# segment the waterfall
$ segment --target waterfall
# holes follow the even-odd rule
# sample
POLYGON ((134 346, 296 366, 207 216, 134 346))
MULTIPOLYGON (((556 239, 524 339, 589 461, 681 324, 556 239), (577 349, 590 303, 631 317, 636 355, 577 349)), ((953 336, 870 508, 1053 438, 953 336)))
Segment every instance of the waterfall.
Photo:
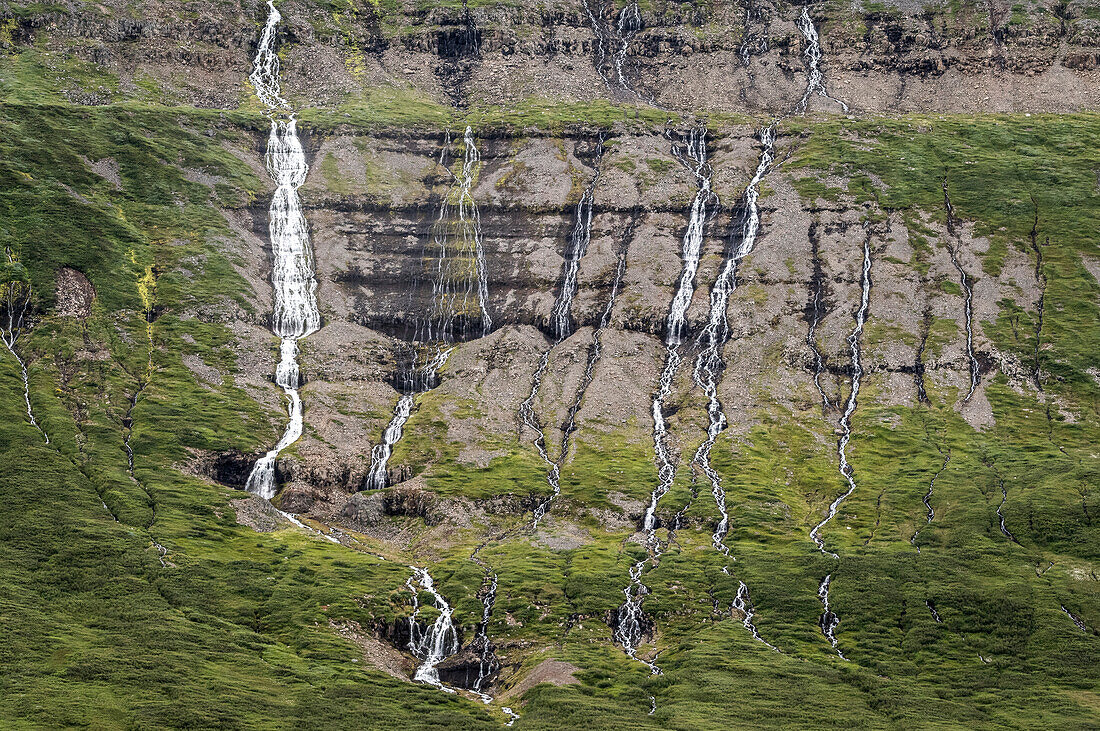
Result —
POLYGON ((760 636, 757 629, 752 621, 755 613, 749 594, 747 585, 743 581, 739 581, 738 592, 733 603, 733 609, 739 612, 742 616, 742 623, 745 628, 750 631, 752 637, 774 651, 779 652, 778 648, 770 644, 760 636))
POLYGON ((837 615, 831 610, 829 595, 832 575, 828 574, 819 585, 818 597, 822 603, 823 609, 819 624, 824 636, 828 639, 837 655, 842 659, 847 660, 839 648, 837 638, 835 633, 840 621, 837 615))
POLYGON ((696 451, 693 462, 701 468, 710 481, 715 502, 721 518, 712 538, 713 546, 728 556, 729 550, 723 542, 728 529, 729 518, 720 476, 711 464, 710 453, 719 435, 728 425, 717 389, 718 383, 725 365, 721 350, 730 337, 727 310, 730 297, 736 288, 738 268, 743 259, 753 250, 758 236, 760 220, 758 203, 760 183, 772 163, 775 125, 760 130, 762 149, 757 168, 744 193, 743 200, 743 217, 737 238, 732 240, 721 269, 711 289, 709 319, 698 339, 701 350, 696 360, 693 377, 708 398, 708 425, 706 438, 696 451))
POLYGON ((806 90, 795 108, 799 112, 805 111, 810 97, 816 93, 819 97, 831 100, 840 105, 844 112, 848 112, 849 108, 847 104, 829 95, 824 84, 824 77, 820 69, 820 63, 823 57, 817 31, 809 14, 808 5, 805 5, 796 21, 796 25, 806 41, 806 47, 802 54, 807 66, 808 80, 806 90))
MULTIPOLYGON (((31 298, 30 286, 23 282, 13 281, 3 285, 4 295, 3 306, 7 316, 6 326, 0 325, 0 338, 9 352, 18 364, 22 381, 25 409, 29 423, 41 433, 47 445, 51 444, 49 436, 38 422, 34 414, 29 394, 29 377, 26 362, 18 353, 15 346, 24 325, 24 317, 31 298)), ((16 262, 9 246, 6 250, 8 263, 13 266, 16 262)))
POLYGON ((280 337, 280 357, 274 381, 283 389, 288 401, 288 422, 282 437, 273 449, 257 461, 247 481, 247 490, 266 499, 272 498, 276 493, 275 460, 282 451, 299 439, 303 430, 302 402, 298 390, 301 382, 298 361, 298 341, 320 328, 320 317, 315 296, 316 284, 307 225, 297 191, 305 181, 308 169, 303 149, 297 135, 294 114, 287 111, 287 101, 280 96, 279 59, 273 49, 276 29, 281 17, 273 2, 268 1, 269 13, 249 79, 259 99, 268 107, 271 124, 265 159, 266 168, 276 187, 269 209, 269 227, 273 258, 272 282, 274 293, 273 332, 280 337))
MULTIPOLYGON (((469 321, 476 318, 481 322, 477 334, 483 337, 491 332, 492 319, 488 309, 488 284, 479 211, 471 192, 481 160, 472 127, 466 126, 463 139, 463 159, 450 190, 440 203, 439 211, 431 233, 431 243, 435 251, 432 286, 432 302, 428 315, 417 322, 410 363, 398 376, 401 394, 379 443, 372 449, 372 460, 367 482, 369 489, 380 489, 389 485, 388 464, 394 447, 403 435, 405 426, 416 404, 416 396, 436 387, 441 370, 453 351, 455 342, 471 336, 469 321)), ((448 132, 440 157, 439 165, 446 168, 451 139, 448 132)))
POLYGON ((686 327, 686 313, 692 298, 703 240, 703 231, 710 205, 716 202, 717 196, 711 191, 711 171, 707 158, 705 126, 690 131, 683 151, 674 143, 671 152, 696 177, 697 191, 690 209, 688 225, 683 238, 681 254, 681 272, 666 322, 666 360, 651 407, 654 424, 653 439, 659 484, 653 489, 645 514, 643 528, 646 534, 645 544, 648 555, 630 568, 630 582, 624 590, 625 599, 616 616, 615 640, 621 644, 628 655, 645 663, 655 675, 661 670, 653 663, 637 658, 636 651, 642 637, 642 600, 648 589, 641 581, 645 565, 660 554, 661 548, 656 533, 656 510, 660 499, 671 489, 676 473, 676 466, 667 445, 667 424, 664 417, 664 403, 671 392, 673 381, 682 359, 679 350, 686 327))
POLYGON ((388 471, 388 463, 395 445, 403 435, 404 426, 410 417, 414 408, 416 395, 430 389, 438 379, 438 372, 446 363, 454 347, 440 347, 424 365, 417 367, 415 361, 409 372, 405 374, 403 380, 409 389, 400 396, 394 410, 391 420, 385 429, 380 442, 372 450, 372 462, 367 481, 368 489, 383 489, 389 484, 388 471))
POLYGON ((446 658, 458 652, 459 647, 456 630, 452 621, 453 609, 435 587, 432 579, 426 568, 410 567, 414 574, 406 581, 406 587, 413 595, 413 613, 409 616, 410 635, 409 650, 421 663, 415 670, 413 679, 419 682, 430 684, 449 693, 455 692, 440 681, 436 667, 446 658), (416 622, 421 608, 418 599, 419 590, 427 591, 432 597, 434 605, 439 613, 434 622, 423 632, 416 622), (414 581, 419 584, 420 589, 416 588, 414 581))
POLYGON ((620 45, 614 54, 614 65, 618 83, 621 89, 632 92, 634 91, 625 76, 623 66, 628 53, 629 43, 642 27, 642 22, 638 4, 636 0, 625 5, 619 15, 617 23, 617 32, 620 45))
POLYGON ((766 27, 763 33, 754 33, 752 29, 755 20, 766 21, 763 11, 753 5, 753 0, 746 0, 744 20, 744 33, 741 45, 738 50, 738 54, 744 66, 748 67, 752 56, 765 54, 769 49, 768 35, 766 27))
POLYGON ((936 623, 942 623, 942 620, 939 614, 934 605, 930 600, 926 600, 926 605, 929 610, 931 615, 933 619, 936 623))
POLYGON ((1002 495, 1002 500, 996 510, 996 513, 999 519, 999 527, 1003 535, 1019 546, 1019 543, 1015 536, 1007 529, 1006 520, 1003 511, 1005 505, 1007 501, 1007 489, 1003 478, 999 478, 1002 495))
POLYGON ((600 321, 592 336, 584 373, 562 429, 562 439, 557 458, 551 458, 548 449, 544 425, 534 409, 552 350, 574 332, 571 309, 577 288, 577 277, 580 261, 586 253, 591 240, 595 188, 600 178, 599 164, 603 154, 603 135, 598 142, 595 172, 575 210, 574 223, 562 270, 560 292, 551 317, 551 324, 555 334, 555 341, 542 355, 532 379, 532 389, 520 408, 520 417, 523 424, 535 433, 534 445, 547 467, 547 482, 551 489, 551 495, 535 508, 531 527, 535 530, 560 492, 560 470, 569 452, 569 439, 576 430, 576 416, 594 375, 594 368, 602 353, 601 333, 609 324, 626 265, 626 246, 621 247, 609 297, 600 321))
POLYGON ((584 190, 575 210, 574 223, 566 253, 562 271, 560 292, 551 316, 551 325, 558 344, 572 334, 574 325, 572 317, 572 304, 576 294, 580 260, 586 255, 591 239, 591 230, 593 215, 595 189, 600 177, 600 164, 603 154, 603 137, 602 132, 598 140, 594 175, 584 190))
POLYGON ((625 5, 618 14, 613 28, 608 26, 604 19, 609 9, 607 0, 601 0, 593 9, 593 4, 597 0, 582 0, 583 6, 596 39, 594 65, 606 88, 610 91, 624 91, 641 98, 628 79, 625 70, 625 62, 629 52, 629 44, 643 27, 639 6, 636 0, 625 5))
POLYGON ((852 370, 852 378, 851 389, 845 409, 838 422, 841 435, 838 441, 839 470, 849 488, 830 504, 827 517, 811 530, 810 536, 822 553, 838 558, 837 554, 828 551, 820 534, 821 529, 834 517, 840 504, 855 491, 856 485, 853 475, 854 471, 847 459, 846 450, 851 437, 851 418, 856 408, 863 370, 861 358, 861 337, 865 322, 869 304, 871 260, 870 249, 870 236, 869 231, 863 246, 863 259, 861 281, 862 292, 860 305, 855 316, 855 327, 847 339, 850 347, 852 370))
MULTIPOLYGON (((541 458, 548 468, 546 478, 551 490, 551 496, 535 509, 532 528, 536 528, 538 523, 544 515, 550 504, 560 493, 560 463, 549 456, 544 428, 536 412, 534 407, 549 360, 551 348, 543 352, 533 377, 531 392, 520 407, 519 414, 523 424, 534 431, 536 436, 533 442, 541 458)), ((562 456, 565 453, 563 440, 562 456)))
POLYGON ((478 648, 479 656, 478 676, 473 687, 473 692, 480 695, 485 703, 491 702, 492 698, 483 692, 485 683, 496 669, 497 665, 487 633, 488 626, 495 603, 498 584, 497 573, 489 571, 490 582, 488 590, 482 599, 483 610, 481 619, 472 646, 478 648))

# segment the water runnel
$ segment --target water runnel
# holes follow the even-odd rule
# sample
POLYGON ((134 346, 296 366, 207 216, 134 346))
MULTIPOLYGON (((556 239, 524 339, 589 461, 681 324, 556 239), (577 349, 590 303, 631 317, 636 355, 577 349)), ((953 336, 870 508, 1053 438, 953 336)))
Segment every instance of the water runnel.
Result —
POLYGON ((861 279, 861 301, 855 315, 855 327, 847 339, 850 347, 852 370, 851 390, 845 409, 838 422, 841 435, 838 441, 839 470, 849 488, 830 504, 827 517, 811 530, 810 536, 821 552, 834 558, 839 558, 837 554, 827 550, 820 534, 821 529, 834 517, 840 504, 856 490, 853 469, 847 459, 846 450, 851 438, 851 418, 856 408, 863 371, 861 356, 861 336, 865 324, 869 303, 871 262, 870 243, 870 231, 869 228, 863 244, 863 259, 861 279))
MULTIPOLYGON (((2 304, 7 321, 6 327, 0 326, 0 339, 18 364, 22 380, 25 409, 29 423, 41 433, 47 445, 50 445, 50 438, 35 417, 31 403, 28 371, 25 360, 18 354, 15 346, 24 325, 24 319, 31 296, 30 284, 20 281, 12 281, 3 285, 4 297, 2 304)), ((15 261, 11 248, 7 246, 6 251, 8 263, 14 265, 15 261)))

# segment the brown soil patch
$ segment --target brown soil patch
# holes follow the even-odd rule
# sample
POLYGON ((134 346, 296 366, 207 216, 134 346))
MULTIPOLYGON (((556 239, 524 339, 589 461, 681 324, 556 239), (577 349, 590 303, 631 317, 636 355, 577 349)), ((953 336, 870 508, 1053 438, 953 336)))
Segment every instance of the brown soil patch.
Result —
POLYGON ((550 659, 546 659, 538 665, 519 682, 501 693, 498 700, 503 701, 509 698, 521 696, 534 687, 543 683, 550 683, 557 686, 561 686, 580 683, 573 673, 580 671, 578 667, 569 663, 550 659))

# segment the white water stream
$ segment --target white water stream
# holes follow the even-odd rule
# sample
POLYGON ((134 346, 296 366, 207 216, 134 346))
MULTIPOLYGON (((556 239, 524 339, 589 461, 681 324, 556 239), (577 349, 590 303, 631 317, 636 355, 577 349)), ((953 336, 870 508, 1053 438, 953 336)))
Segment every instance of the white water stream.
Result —
POLYGON ((821 552, 834 558, 839 558, 837 554, 827 550, 819 533, 835 515, 840 504, 852 494, 856 488, 853 469, 847 459, 846 449, 851 439, 851 418, 856 408, 863 371, 861 356, 861 337, 865 323, 869 304, 871 260, 870 247, 870 237, 864 239, 861 281, 861 301, 855 316, 855 327, 847 339, 850 347, 852 370, 852 378, 851 389, 845 409, 838 422, 840 433, 837 450, 839 461, 839 470, 849 488, 830 504, 827 516, 811 530, 810 536, 821 552))
POLYGON ((707 160, 706 128, 692 129, 682 150, 674 143, 673 155, 685 165, 696 179, 697 191, 690 208, 688 225, 683 239, 681 253, 681 271, 666 321, 666 361, 650 408, 654 424, 653 435, 658 482, 652 491, 643 522, 647 555, 630 568, 630 581, 624 591, 625 601, 619 608, 614 639, 621 644, 628 655, 641 661, 655 674, 661 673, 656 664, 637 657, 637 649, 643 635, 642 598, 649 592, 642 582, 643 568, 661 553, 661 546, 656 534, 656 511, 659 501, 672 487, 677 471, 675 462, 667 444, 667 423, 664 417, 664 403, 671 392, 673 381, 682 359, 679 350, 686 327, 686 312, 691 302, 703 241, 703 231, 709 208, 717 199, 711 188, 711 169, 707 160))
MULTIPOLYGON (((418 326, 411 365, 400 376, 402 393, 380 441, 372 450, 372 462, 367 481, 369 489, 381 489, 389 484, 388 470, 389 460, 416 405, 416 396, 433 388, 437 383, 439 370, 443 368, 454 348, 453 343, 471 336, 469 324, 475 317, 480 323, 478 334, 484 336, 491 332, 492 319, 488 309, 488 284, 479 212, 472 191, 481 160, 472 127, 466 126, 463 138, 463 161, 454 177, 453 187, 442 200, 432 234, 432 243, 436 250, 430 313, 418 326)), ((440 159, 440 165, 445 168, 451 140, 448 133, 440 159)))
MULTIPOLYGON (((0 326, 0 338, 9 352, 18 364, 22 380, 25 409, 29 423, 41 433, 47 445, 50 445, 50 438, 35 417, 30 398, 29 377, 26 363, 16 350, 16 343, 23 327, 26 310, 30 300, 30 287, 26 286, 26 292, 15 292, 17 282, 10 282, 5 289, 5 299, 3 305, 7 315, 7 326, 0 326)), ((6 253, 9 264, 16 263, 11 249, 7 248, 6 253)))
POLYGON ((414 612, 409 616, 410 636, 409 650, 421 663, 414 672, 414 680, 432 685, 449 693, 456 692, 440 681, 437 666, 448 657, 458 652, 459 648, 455 628, 452 621, 453 609, 446 600, 435 588, 432 578, 426 568, 410 567, 414 574, 406 581, 406 586, 413 595, 414 612), (421 590, 428 592, 432 597, 434 605, 438 612, 436 619, 427 629, 422 631, 417 621, 421 608, 418 597, 421 590))
POLYGON ((320 328, 320 317, 315 296, 316 284, 307 225, 297 191, 305 181, 308 169, 303 149, 297 135, 294 115, 288 111, 286 101, 280 96, 279 59, 273 47, 280 14, 269 0, 269 15, 261 37, 250 80, 259 99, 268 107, 271 124, 265 160, 268 173, 277 186, 269 210, 269 227, 273 258, 272 282, 274 293, 273 332, 280 337, 280 357, 274 381, 283 389, 288 401, 288 422, 282 437, 273 449, 257 461, 247 481, 247 490, 268 500, 276 494, 275 461, 281 452, 300 438, 303 430, 302 402, 299 393, 298 341, 320 328))
POLYGON ((796 21, 796 25, 806 41, 806 47, 802 53, 807 67, 808 80, 806 89, 801 99, 795 107, 795 111, 799 113, 805 110, 810 97, 815 94, 822 98, 828 99, 839 104, 844 112, 848 112, 849 108, 847 104, 831 96, 824 85, 824 76, 820 69, 820 64, 823 57, 818 34, 806 4, 796 21))
POLYGON ((718 393, 717 386, 725 365, 722 350, 730 335, 727 313, 730 298, 737 286, 737 275, 740 264, 753 250, 758 236, 760 220, 758 201, 760 183, 772 164, 775 126, 771 125, 761 130, 760 137, 762 148, 757 168, 743 195, 744 213, 736 248, 728 252, 718 276, 711 289, 709 320, 697 339, 701 349, 695 363, 693 378, 708 398, 708 425, 706 438, 697 449, 693 460, 704 472, 711 484, 712 494, 721 517, 712 537, 714 547, 728 556, 730 551, 723 543, 729 524, 729 517, 721 477, 713 467, 710 458, 712 449, 719 435, 728 424, 718 393))

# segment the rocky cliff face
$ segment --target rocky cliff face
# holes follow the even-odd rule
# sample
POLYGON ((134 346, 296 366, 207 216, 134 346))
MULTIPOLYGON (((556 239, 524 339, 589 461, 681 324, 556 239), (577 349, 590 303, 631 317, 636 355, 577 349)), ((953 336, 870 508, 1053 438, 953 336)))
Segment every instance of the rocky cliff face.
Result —
MULTIPOLYGON (((664 109, 683 112, 781 112, 802 88, 804 42, 794 23, 801 6, 752 0, 736 3, 649 3, 624 25, 621 5, 603 0, 551 6, 529 2, 428 6, 406 1, 286 5, 283 55, 287 89, 299 107, 361 107, 398 93, 401 100, 466 107, 516 103, 534 97, 583 102, 598 99, 652 102, 664 109)), ((813 5, 832 83, 857 111, 1070 111, 1095 107, 1100 44, 1100 22, 1089 2, 1031 2, 1022 5, 994 0, 943 5, 908 2, 813 5)), ((5 35, 9 49, 35 45, 40 63, 65 73, 58 90, 80 104, 143 99, 225 109, 248 103, 247 76, 265 8, 259 4, 222 3, 197 9, 186 3, 149 2, 137 4, 66 4, 16 7, 5 35)))
POLYGON ((0 314, 0 443, 12 560, 0 555, 0 576, 20 598, 10 684, 33 702, 0 715, 49 725, 278 726, 497 726, 511 716, 548 727, 899 724, 1094 723, 1099 618, 1096 445, 1100 388, 1100 126, 1100 17, 1090 2, 823 3, 413 2, 281 3, 278 74, 310 169, 300 188, 322 326, 296 343, 305 432, 278 456, 271 502, 244 491, 256 460, 278 440, 287 419, 273 334, 271 205, 278 196, 264 165, 270 123, 247 80, 268 6, 178 3, 18 5, 0 11, 0 211, 0 314), (103 686, 140 701, 110 714, 87 702, 103 686))

